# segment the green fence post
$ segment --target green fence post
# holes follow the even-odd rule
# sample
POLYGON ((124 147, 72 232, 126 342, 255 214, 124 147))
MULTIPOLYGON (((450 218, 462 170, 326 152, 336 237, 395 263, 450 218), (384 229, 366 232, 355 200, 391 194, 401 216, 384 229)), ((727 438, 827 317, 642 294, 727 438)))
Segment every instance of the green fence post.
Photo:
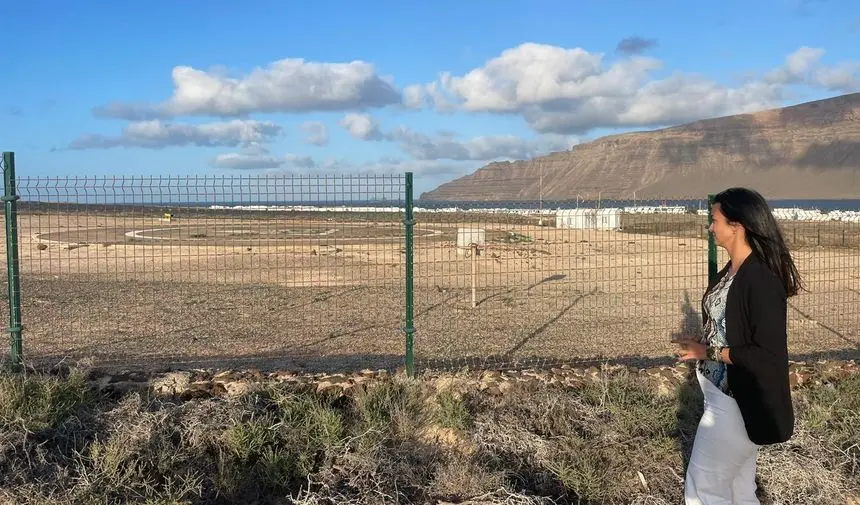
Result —
POLYGON ((21 315, 20 296, 20 279, 18 245, 17 206, 16 202, 20 197, 16 194, 15 179, 15 167, 14 152, 4 152, 2 156, 2 168, 4 175, 4 194, 1 199, 5 202, 5 211, 8 295, 9 313, 9 326, 6 331, 11 335, 11 355, 12 367, 14 371, 19 371, 23 363, 23 353, 21 315))
MULTIPOLYGON (((708 234, 708 279, 709 283, 714 281, 716 279, 718 271, 717 266, 717 250, 714 236, 709 229, 708 234)), ((713 215, 712 206, 714 202, 715 196, 714 194, 708 194, 708 228, 713 222, 713 215)))
POLYGON ((406 372, 408 377, 414 377, 414 367, 413 336, 415 331, 414 324, 414 293, 413 264, 413 234, 414 230, 413 207, 413 173, 408 171, 405 175, 405 216, 404 220, 405 230, 405 310, 405 324, 404 331, 406 339, 406 372))

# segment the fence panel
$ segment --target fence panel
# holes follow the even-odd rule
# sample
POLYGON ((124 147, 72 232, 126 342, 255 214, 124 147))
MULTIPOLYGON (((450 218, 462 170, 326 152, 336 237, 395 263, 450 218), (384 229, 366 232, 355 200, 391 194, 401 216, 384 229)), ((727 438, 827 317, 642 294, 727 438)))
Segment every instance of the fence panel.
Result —
MULTIPOLYGON (((512 203, 473 203, 456 208, 453 204, 417 202, 416 226, 435 236, 416 239, 415 251, 416 291, 416 358, 421 366, 443 367, 548 366, 606 358, 641 365, 670 361, 675 347, 671 341, 681 335, 701 333, 700 300, 708 281, 708 200, 703 194, 701 198, 675 199, 561 202, 556 205, 536 202, 511 211, 512 203)), ((810 291, 790 300, 790 349, 796 357, 822 357, 860 350, 860 304, 858 278, 860 263, 860 231, 856 222, 838 221, 803 222, 804 216, 782 216, 780 223, 810 291)), ((721 270, 729 257, 718 247, 717 264, 721 270)))
POLYGON ((92 358, 101 366, 130 366, 158 368, 173 366, 283 366, 330 369, 390 366, 402 363, 403 225, 404 176, 400 175, 349 176, 103 177, 19 178, 19 213, 26 350, 28 361, 49 364, 68 358, 92 358))
POLYGON ((820 218, 815 211, 806 216, 789 215, 780 221, 785 238, 807 289, 789 300, 789 331, 791 349, 796 355, 813 359, 837 355, 851 359, 860 357, 860 212, 847 214, 841 221, 820 218))

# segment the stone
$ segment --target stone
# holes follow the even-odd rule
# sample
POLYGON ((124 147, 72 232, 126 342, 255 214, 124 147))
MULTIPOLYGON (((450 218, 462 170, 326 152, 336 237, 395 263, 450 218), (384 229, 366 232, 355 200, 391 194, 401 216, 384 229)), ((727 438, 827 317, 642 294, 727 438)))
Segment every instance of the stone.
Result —
POLYGON ((343 393, 343 389, 342 384, 326 380, 322 381, 317 383, 316 392, 320 394, 326 393, 327 394, 335 394, 339 395, 343 393))
POLYGON ((487 380, 496 381, 501 378, 501 374, 497 371, 488 371, 484 373, 483 373, 481 378, 483 379, 481 380, 487 380))
POLYGON ((233 381, 239 379, 240 375, 238 372, 231 370, 225 370, 214 375, 212 380, 222 382, 233 381))
POLYGON ((508 380, 498 383, 498 389, 502 395, 506 395, 513 391, 515 387, 514 383, 508 380))
POLYGON ((228 395, 228 390, 224 384, 217 382, 211 383, 211 389, 210 391, 213 396, 223 397, 228 395))
POLYGON ((179 400, 184 401, 188 401, 196 399, 206 399, 211 398, 212 395, 210 389, 188 389, 179 394, 179 400))
POLYGON ((149 381, 152 389, 156 394, 166 396, 173 396, 178 395, 185 391, 189 387, 191 380, 191 376, 190 372, 170 372, 149 381))
POLYGON ((796 388, 804 383, 804 378, 803 374, 797 371, 789 371, 789 382, 791 387, 796 388))
POLYGON ((279 372, 274 372, 271 376, 272 379, 279 382, 297 382, 297 377, 295 373, 287 371, 277 371, 279 372))
POLYGON ((486 388, 486 393, 492 396, 501 396, 502 394, 501 390, 500 390, 499 386, 494 384, 486 388))
POLYGON ((239 397, 248 394, 257 390, 259 386, 255 385, 255 384, 245 380, 235 381, 222 383, 227 395, 231 397, 239 397))

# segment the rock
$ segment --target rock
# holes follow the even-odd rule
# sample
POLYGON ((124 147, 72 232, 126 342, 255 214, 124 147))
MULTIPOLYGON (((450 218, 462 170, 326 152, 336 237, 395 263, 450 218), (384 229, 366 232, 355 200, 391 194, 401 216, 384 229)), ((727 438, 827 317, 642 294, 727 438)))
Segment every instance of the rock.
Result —
POLYGON ((236 381, 222 383, 225 389, 226 395, 232 397, 239 397, 253 392, 259 389, 259 386, 246 380, 236 381))
POLYGON ((279 371, 274 373, 269 377, 278 382, 297 382, 297 377, 295 373, 287 371, 279 371))
POLYGON ((498 384, 498 388, 501 395, 506 395, 510 393, 514 390, 515 386, 513 382, 507 381, 503 381, 498 384))
POLYGON ((331 374, 333 375, 324 376, 320 378, 316 385, 316 393, 329 393, 338 395, 342 395, 347 390, 351 389, 352 385, 350 379, 341 374, 331 374))
POLYGON ((485 391, 492 387, 497 387, 498 381, 491 379, 482 379, 477 383, 477 387, 478 391, 485 391))
POLYGON ((343 391, 342 386, 329 381, 322 381, 317 383, 316 392, 320 394, 328 394, 326 393, 341 394, 343 391))
POLYGON ((232 370, 228 370, 217 373, 213 377, 213 381, 224 382, 234 381, 239 379, 241 375, 240 373, 232 370))
MULTIPOLYGON (((257 391, 266 382, 284 384, 295 393, 328 394, 340 396, 350 394, 356 387, 363 388, 391 379, 391 374, 383 369, 375 371, 367 369, 351 373, 314 374, 289 371, 278 371, 265 374, 258 370, 228 370, 216 371, 198 370, 169 372, 152 375, 138 371, 124 371, 113 375, 95 369, 88 371, 88 381, 93 389, 115 397, 120 397, 132 392, 143 392, 148 388, 158 396, 182 400, 216 397, 238 397, 257 391)), ((488 396, 505 396, 517 390, 532 391, 556 385, 577 389, 592 381, 602 381, 623 371, 649 387, 658 395, 672 397, 677 393, 679 385, 690 384, 691 368, 687 363, 678 365, 636 369, 622 366, 576 367, 566 365, 545 370, 523 369, 502 371, 490 370, 465 370, 454 373, 429 370, 423 373, 422 382, 439 393, 448 391, 461 398, 470 392, 479 391, 488 396)), ((789 378, 792 390, 811 384, 822 384, 826 387, 834 387, 837 382, 860 372, 855 361, 836 361, 810 363, 790 362, 789 378)), ((427 402, 436 396, 428 395, 427 402)), ((63 370, 54 370, 60 375, 63 370)))
POLYGON ((179 399, 182 401, 187 401, 195 399, 206 399, 212 396, 211 388, 207 387, 197 387, 195 388, 188 389, 179 394, 179 399))
POLYGON ((154 379, 150 381, 151 388, 157 395, 166 396, 176 396, 187 390, 190 384, 191 372, 170 372, 154 379))
POLYGON ((496 371, 492 370, 494 371, 488 371, 483 373, 481 377, 482 380, 492 381, 496 381, 501 378, 501 376, 500 372, 496 371))
POLYGON ((488 387, 487 386, 486 393, 492 396, 501 396, 502 394, 501 390, 500 389, 497 385, 492 385, 488 387))
POLYGON ((789 371, 789 383, 792 388, 796 388, 802 385, 805 381, 805 377, 801 372, 795 371, 789 371))
POLYGON ((577 389, 582 387, 585 383, 585 379, 579 376, 569 375, 564 380, 564 385, 568 387, 577 389))

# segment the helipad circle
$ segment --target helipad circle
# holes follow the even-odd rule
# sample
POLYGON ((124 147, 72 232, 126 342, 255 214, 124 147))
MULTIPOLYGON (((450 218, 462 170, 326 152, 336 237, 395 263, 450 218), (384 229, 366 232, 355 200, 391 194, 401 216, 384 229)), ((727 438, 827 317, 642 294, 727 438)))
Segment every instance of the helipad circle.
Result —
MULTIPOLYGON (((33 235, 37 241, 47 243, 108 244, 141 243, 171 245, 191 244, 202 245, 263 244, 273 245, 325 240, 334 243, 396 242, 405 238, 403 227, 398 223, 323 223, 315 222, 294 224, 276 223, 256 223, 245 225, 234 223, 203 223, 175 224, 137 228, 105 227, 52 231, 33 235)), ((425 238, 440 237, 444 230, 417 226, 413 229, 415 238, 425 238)))

